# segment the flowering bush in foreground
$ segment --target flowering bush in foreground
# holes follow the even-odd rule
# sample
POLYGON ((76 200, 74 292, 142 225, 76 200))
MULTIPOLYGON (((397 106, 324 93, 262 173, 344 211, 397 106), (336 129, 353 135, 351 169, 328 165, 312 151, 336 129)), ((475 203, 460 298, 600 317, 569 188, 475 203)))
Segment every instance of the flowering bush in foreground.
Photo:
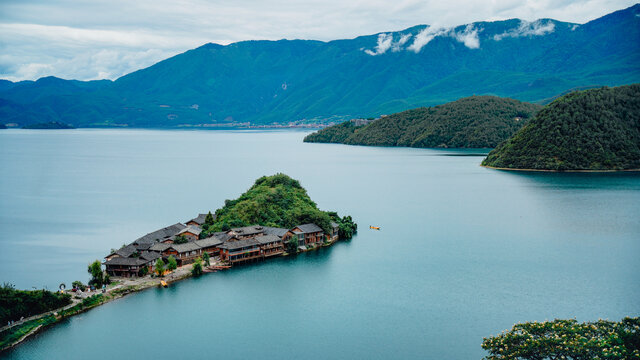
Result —
POLYGON ((502 360, 513 359, 542 360, 546 359, 559 360, 605 360, 640 359, 640 317, 623 319, 619 322, 601 320, 594 322, 578 323, 575 319, 569 320, 559 320, 540 322, 530 322, 516 325, 510 330, 483 340, 482 348, 488 351, 490 355, 485 357, 486 360, 502 360))

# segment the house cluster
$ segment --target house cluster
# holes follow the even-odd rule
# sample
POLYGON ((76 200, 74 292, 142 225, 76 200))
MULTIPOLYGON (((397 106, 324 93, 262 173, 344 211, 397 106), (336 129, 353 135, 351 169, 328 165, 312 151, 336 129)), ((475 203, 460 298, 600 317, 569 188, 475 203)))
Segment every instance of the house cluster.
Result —
POLYGON ((104 258, 107 273, 111 276, 127 277, 138 276, 147 272, 152 274, 157 259, 162 258, 166 263, 170 255, 175 258, 179 266, 189 264, 206 252, 212 258, 230 265, 259 260, 283 254, 286 245, 292 237, 297 237, 299 249, 304 251, 311 247, 316 247, 327 241, 332 242, 338 240, 338 224, 332 223, 331 234, 326 234, 317 224, 306 224, 297 226, 291 229, 277 228, 257 225, 231 229, 227 231, 215 233, 205 238, 201 238, 202 226, 205 222, 206 214, 201 214, 185 223, 178 223, 147 234, 137 239, 130 244, 114 251, 104 258), (187 239, 186 243, 176 243, 176 238, 187 239))

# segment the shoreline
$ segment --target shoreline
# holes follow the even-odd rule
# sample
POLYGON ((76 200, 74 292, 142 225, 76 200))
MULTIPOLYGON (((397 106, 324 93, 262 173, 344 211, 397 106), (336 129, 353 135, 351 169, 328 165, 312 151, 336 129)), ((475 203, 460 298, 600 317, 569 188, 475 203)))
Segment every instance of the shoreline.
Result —
MULTIPOLYGON (((9 350, 21 344, 30 337, 56 325, 63 320, 85 312, 123 297, 132 294, 158 286, 162 286, 161 281, 165 281, 168 285, 174 283, 193 277, 191 270, 194 264, 188 264, 178 268, 173 272, 162 277, 148 277, 129 279, 131 278, 114 278, 118 283, 104 293, 97 290, 89 296, 79 299, 73 297, 72 304, 38 315, 34 315, 34 319, 9 328, 4 331, 7 331, 15 327, 19 329, 21 326, 31 322, 42 320, 54 315, 55 320, 50 323, 37 325, 19 338, 0 349, 0 355, 9 350), (97 303, 86 306, 83 305, 85 299, 98 299, 97 303), (76 307, 80 307, 69 314, 56 315, 59 312, 63 313, 76 307)), ((210 266, 203 266, 203 275, 213 273, 220 271, 212 268, 221 265, 216 263, 212 262, 210 266)), ((335 244, 339 240, 335 240, 327 244, 300 252, 305 252, 314 251, 324 247, 329 247, 335 244)), ((291 254, 286 253, 281 256, 291 256, 291 254)))
POLYGON ((496 170, 512 171, 527 172, 539 172, 562 173, 609 173, 632 172, 640 172, 640 169, 632 169, 610 170, 561 170, 539 169, 531 169, 509 168, 496 167, 485 165, 478 165, 481 167, 496 170))

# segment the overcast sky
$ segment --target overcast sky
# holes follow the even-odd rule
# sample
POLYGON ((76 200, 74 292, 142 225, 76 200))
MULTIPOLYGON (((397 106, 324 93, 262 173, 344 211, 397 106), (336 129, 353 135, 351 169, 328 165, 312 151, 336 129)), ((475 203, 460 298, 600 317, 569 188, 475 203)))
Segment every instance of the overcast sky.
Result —
POLYGON ((69 79, 113 79, 189 49, 211 42, 223 44, 250 39, 306 39, 329 40, 355 37, 360 35, 399 30, 418 24, 436 24, 440 26, 460 25, 478 21, 517 18, 531 21, 540 18, 551 18, 562 21, 583 23, 611 12, 631 6, 637 1, 615 0, 483 0, 291 0, 287 1, 231 0, 212 1, 196 0, 0 0, 0 78, 12 80, 31 80, 51 75, 69 79))

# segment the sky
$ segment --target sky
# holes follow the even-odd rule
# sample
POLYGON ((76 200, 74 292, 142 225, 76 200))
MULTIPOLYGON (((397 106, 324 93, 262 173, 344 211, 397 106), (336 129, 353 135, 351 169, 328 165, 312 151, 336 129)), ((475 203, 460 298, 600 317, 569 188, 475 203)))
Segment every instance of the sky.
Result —
POLYGON ((32 80, 47 76, 84 80, 115 79, 130 72, 150 66, 159 61, 209 42, 224 44, 245 40, 309 39, 328 41, 384 32, 401 30, 415 25, 428 24, 443 27, 461 25, 479 21, 501 20, 515 18, 531 21, 542 18, 550 18, 562 21, 584 23, 612 12, 631 6, 637 1, 615 0, 445 0, 283 0, 271 1, 249 0, 83 0, 0 0, 0 78, 13 81, 32 80))

